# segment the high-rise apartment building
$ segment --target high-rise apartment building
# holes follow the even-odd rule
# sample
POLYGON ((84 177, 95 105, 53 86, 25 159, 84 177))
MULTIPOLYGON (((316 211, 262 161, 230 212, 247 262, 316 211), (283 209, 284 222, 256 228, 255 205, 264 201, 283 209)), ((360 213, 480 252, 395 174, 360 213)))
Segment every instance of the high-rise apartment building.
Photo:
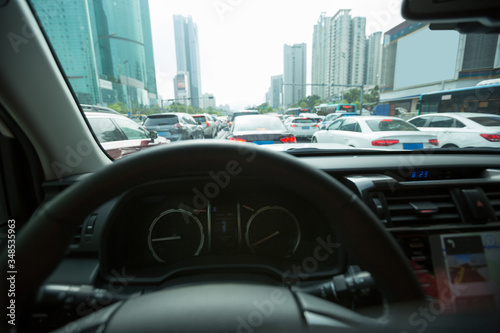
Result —
POLYGON ((368 85, 376 85, 380 86, 381 76, 382 54, 382 46, 381 42, 382 38, 382 32, 376 32, 369 36, 366 42, 366 49, 365 84, 368 85))
POLYGON ((283 77, 283 75, 277 75, 271 77, 271 85, 269 90, 269 94, 268 103, 274 108, 278 108, 281 106, 282 100, 283 77))
POLYGON ((112 104, 120 101, 138 107, 148 106, 157 103, 156 83, 148 0, 128 0, 128 6, 116 6, 115 1, 109 0, 80 1, 60 0, 48 1, 32 0, 45 30, 80 103, 87 104, 112 104))
POLYGON ((306 43, 301 43, 303 44, 284 45, 284 60, 283 89, 283 103, 285 108, 292 105, 296 104, 299 99, 306 97, 306 43))
POLYGON ((198 107, 202 106, 202 100, 201 78, 199 54, 199 42, 197 26, 190 15, 186 18, 180 15, 174 15, 174 28, 177 66, 177 71, 188 73, 189 79, 189 89, 190 95, 188 96, 191 100, 191 105, 198 107))
POLYGON ((312 71, 312 93, 318 95, 322 98, 332 100, 337 99, 343 90, 350 89, 345 85, 360 85, 364 84, 365 69, 365 42, 366 18, 362 17, 351 17, 350 13, 350 9, 341 9, 332 17, 328 17, 323 12, 314 28, 313 38, 312 71))

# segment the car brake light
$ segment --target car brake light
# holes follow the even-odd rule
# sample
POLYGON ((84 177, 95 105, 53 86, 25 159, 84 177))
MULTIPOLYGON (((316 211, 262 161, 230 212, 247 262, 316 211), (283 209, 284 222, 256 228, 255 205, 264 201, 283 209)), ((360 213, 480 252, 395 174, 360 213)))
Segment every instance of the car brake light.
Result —
POLYGON ((296 143, 296 138, 293 136, 287 136, 289 137, 284 137, 280 139, 283 143, 296 143))
POLYGON ((246 140, 244 139, 234 137, 230 137, 229 140, 231 141, 246 142, 246 140))
POLYGON ((315 124, 314 127, 318 127, 318 124, 315 124))
POLYGON ((437 146, 439 145, 438 139, 429 139, 429 144, 437 146))
POLYGON ((296 127, 296 125, 292 124, 291 123, 291 127, 296 127))
POLYGON ((491 142, 500 142, 500 135, 496 134, 480 134, 480 136, 487 140, 491 142))
POLYGON ((380 121, 384 122, 391 122, 394 120, 392 119, 384 119, 380 121))
POLYGON ((373 140, 372 143, 373 146, 388 146, 393 145, 399 143, 399 140, 373 140))

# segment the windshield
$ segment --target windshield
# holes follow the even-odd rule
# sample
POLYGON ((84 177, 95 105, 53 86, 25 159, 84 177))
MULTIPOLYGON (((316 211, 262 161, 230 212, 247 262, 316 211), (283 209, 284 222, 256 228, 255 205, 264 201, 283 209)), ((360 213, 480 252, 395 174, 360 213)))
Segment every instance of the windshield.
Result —
POLYGON ((492 127, 500 127, 500 116, 494 117, 496 116, 491 116, 489 117, 469 117, 469 119, 483 126, 492 127))
POLYGON ((373 132, 384 131, 419 131, 414 126, 402 120, 392 119, 370 119, 365 121, 373 132))
POLYGON ((286 131, 286 129, 282 122, 277 118, 273 117, 263 116, 240 116, 235 119, 234 124, 234 131, 286 131))
MULTIPOLYGON (((500 100, 500 40, 497 34, 462 34, 452 30, 432 31, 426 23, 404 21, 400 14, 400 0, 394 3, 357 0, 341 3, 328 0, 304 1, 201 1, 131 0, 125 3, 108 0, 84 1, 61 1, 30 0, 80 104, 94 112, 116 112, 141 124, 154 133, 151 145, 164 137, 163 143, 174 144, 181 141, 202 139, 227 140, 235 117, 247 114, 274 115, 258 128, 274 128, 279 120, 288 126, 287 116, 298 117, 305 113, 315 120, 295 119, 293 124, 316 122, 318 126, 294 128, 299 143, 336 143, 347 148, 374 148, 370 139, 363 144, 348 143, 363 134, 360 128, 347 134, 345 129, 355 124, 350 122, 341 127, 322 123, 325 119, 331 121, 340 116, 378 116, 399 118, 389 121, 367 120, 366 124, 374 131, 418 131, 408 121, 436 136, 437 142, 432 148, 500 148, 494 127, 499 126, 500 100), (411 120, 420 115, 438 116, 447 112, 492 114, 492 117, 468 117, 474 122, 490 130, 476 133, 461 120, 447 117, 427 123, 425 119, 411 120), (449 127, 462 131, 461 135, 450 134, 449 127), (177 126, 169 130, 155 128, 163 125, 177 126), (225 117, 231 121, 215 121, 216 117, 225 117), (338 141, 338 134, 347 139, 338 141)), ((100 143, 116 140, 125 132, 131 139, 139 136, 130 133, 115 121, 116 130, 95 129, 93 119, 90 124, 100 143)), ((426 146, 422 143, 404 149, 426 146)))
POLYGON ((173 125, 178 123, 178 117, 175 115, 161 115, 157 116, 151 116, 146 119, 144 123, 145 126, 156 126, 173 125))

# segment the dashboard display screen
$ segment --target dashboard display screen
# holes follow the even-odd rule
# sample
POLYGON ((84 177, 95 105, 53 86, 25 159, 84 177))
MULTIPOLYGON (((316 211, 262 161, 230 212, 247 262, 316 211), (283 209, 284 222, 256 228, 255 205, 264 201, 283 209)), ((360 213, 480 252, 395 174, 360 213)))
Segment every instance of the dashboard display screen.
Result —
POLYGON ((447 234, 431 236, 431 246, 435 271, 435 275, 438 292, 440 310, 450 312, 460 312, 484 308, 493 309, 500 309, 500 232, 475 232, 477 233, 447 234))

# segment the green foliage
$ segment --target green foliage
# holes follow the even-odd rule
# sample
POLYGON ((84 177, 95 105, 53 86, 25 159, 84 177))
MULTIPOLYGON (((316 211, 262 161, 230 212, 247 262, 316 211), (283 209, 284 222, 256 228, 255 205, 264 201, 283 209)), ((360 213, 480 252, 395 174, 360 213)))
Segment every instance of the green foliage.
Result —
POLYGON ((322 101, 320 97, 317 95, 311 95, 304 98, 299 99, 295 105, 291 106, 292 107, 311 108, 309 109, 313 110, 315 106, 320 105, 322 101))
POLYGON ((123 114, 127 114, 129 112, 129 108, 128 107, 125 103, 121 102, 117 102, 117 103, 109 105, 107 106, 110 108, 118 112, 123 114))

